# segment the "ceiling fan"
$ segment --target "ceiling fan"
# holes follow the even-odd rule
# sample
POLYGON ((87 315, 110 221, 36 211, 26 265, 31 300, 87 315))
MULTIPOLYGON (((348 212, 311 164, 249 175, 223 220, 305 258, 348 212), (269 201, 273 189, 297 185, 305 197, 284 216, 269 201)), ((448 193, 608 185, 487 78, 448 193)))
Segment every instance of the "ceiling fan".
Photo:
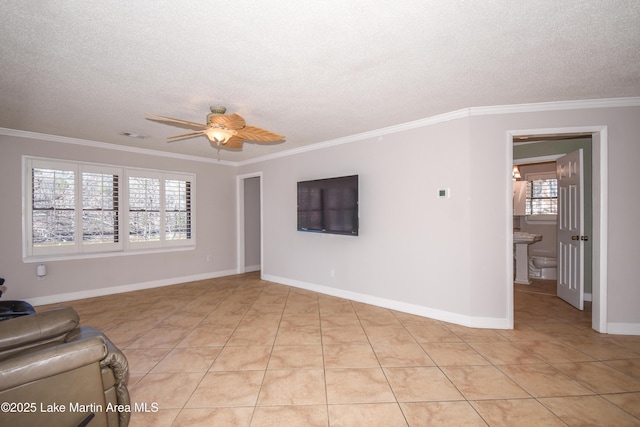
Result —
POLYGON ((210 106, 211 113, 207 114, 207 123, 203 124, 159 115, 146 114, 151 120, 163 122, 170 122, 165 124, 192 129, 195 131, 187 133, 168 137, 168 139, 176 141, 200 136, 204 135, 208 138, 212 146, 218 149, 223 148, 238 149, 242 148, 244 140, 260 142, 273 142, 283 140, 285 137, 258 127, 246 125, 244 118, 236 113, 230 114, 226 114, 226 108, 222 106, 210 106))

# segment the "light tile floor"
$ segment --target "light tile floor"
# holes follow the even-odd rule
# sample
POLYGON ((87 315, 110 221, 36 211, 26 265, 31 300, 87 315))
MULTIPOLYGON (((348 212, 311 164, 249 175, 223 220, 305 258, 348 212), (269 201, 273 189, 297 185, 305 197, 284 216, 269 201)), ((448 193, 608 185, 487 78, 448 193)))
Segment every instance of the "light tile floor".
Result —
POLYGON ((134 412, 130 426, 534 426, 640 426, 640 337, 597 334, 591 327, 590 307, 582 313, 553 296, 544 293, 545 286, 515 287, 516 327, 512 330, 472 329, 260 280, 258 272, 60 304, 75 307, 83 324, 101 328, 126 355, 130 363, 130 391, 133 403, 157 404, 158 412, 134 412))

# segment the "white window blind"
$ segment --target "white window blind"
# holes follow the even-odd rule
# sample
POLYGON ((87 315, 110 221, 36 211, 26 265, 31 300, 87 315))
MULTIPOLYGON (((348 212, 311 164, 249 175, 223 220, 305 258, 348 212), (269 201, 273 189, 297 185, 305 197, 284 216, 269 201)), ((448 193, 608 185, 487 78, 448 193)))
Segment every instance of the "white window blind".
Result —
POLYGON ((551 178, 549 179, 537 179, 527 182, 526 209, 526 215, 557 215, 557 178, 551 178))
POLYGON ((133 176, 129 178, 129 241, 133 243, 139 242, 160 241, 160 208, 161 204, 160 195, 160 178, 139 177, 133 176))
POLYGON ((24 180, 25 218, 23 232, 23 255, 24 259, 47 257, 72 257, 90 253, 92 257, 97 254, 172 247, 195 247, 194 222, 194 175, 141 169, 130 169, 109 165, 63 161, 25 156, 23 160, 24 180))
POLYGON ((83 172, 82 177, 82 206, 83 244, 88 244, 119 243, 119 176, 116 174, 83 172))
POLYGON ((76 222, 76 211, 75 204, 76 198, 75 187, 75 178, 76 174, 73 169, 67 169, 64 165, 60 165, 60 169, 52 167, 34 167, 31 172, 32 180, 31 209, 32 213, 31 222, 31 240, 34 248, 42 248, 75 245, 76 234, 75 230, 76 222))
POLYGON ((184 180, 169 179, 165 181, 165 220, 166 240, 180 240, 191 239, 191 182, 184 180))
POLYGON ((131 171, 128 179, 129 243, 131 247, 150 246, 176 246, 192 244, 193 240, 192 203, 192 178, 184 175, 169 173, 156 173, 141 171, 131 171))

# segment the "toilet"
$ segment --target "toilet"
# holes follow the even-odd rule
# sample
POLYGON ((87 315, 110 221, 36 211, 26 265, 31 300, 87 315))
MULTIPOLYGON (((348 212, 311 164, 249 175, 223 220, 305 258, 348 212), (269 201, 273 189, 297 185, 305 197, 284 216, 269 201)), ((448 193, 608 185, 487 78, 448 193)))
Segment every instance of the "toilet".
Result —
POLYGON ((557 258, 551 257, 534 255, 529 257, 529 277, 532 278, 547 280, 557 280, 557 258))

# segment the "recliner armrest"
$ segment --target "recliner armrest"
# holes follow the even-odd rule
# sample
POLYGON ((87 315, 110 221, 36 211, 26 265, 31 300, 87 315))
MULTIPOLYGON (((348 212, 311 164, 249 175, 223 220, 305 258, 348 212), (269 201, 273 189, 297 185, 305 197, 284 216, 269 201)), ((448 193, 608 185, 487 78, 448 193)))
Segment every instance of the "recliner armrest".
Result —
POLYGON ((79 316, 73 308, 69 307, 65 307, 25 316, 18 317, 0 322, 0 355, 4 352, 24 346, 29 346, 43 341, 45 342, 61 337, 78 326, 79 322, 79 316))
POLYGON ((127 360, 123 353, 98 329, 88 326, 81 326, 68 334, 65 338, 66 342, 70 342, 87 339, 97 336, 101 337, 106 345, 107 351, 106 355, 101 362, 101 367, 107 367, 111 368, 118 383, 123 383, 126 385, 128 382, 128 375, 129 369, 127 360))
POLYGON ((6 390, 16 386, 48 377, 101 361, 107 353, 107 346, 102 336, 95 336, 90 338, 43 348, 37 350, 14 354, 11 358, 0 361, 0 391, 6 390))
MULTIPOLYGON (((127 387, 129 376, 129 372, 128 361, 122 352, 98 329, 88 326, 81 326, 68 334, 65 338, 67 342, 74 342, 78 340, 90 339, 96 336, 100 336, 104 341, 107 349, 107 353, 100 363, 101 368, 110 370, 115 380, 114 389, 115 387, 117 403, 126 407, 131 405, 130 396, 127 387)), ((124 426, 129 425, 130 411, 123 411, 118 413, 119 421, 119 425, 124 426)))

